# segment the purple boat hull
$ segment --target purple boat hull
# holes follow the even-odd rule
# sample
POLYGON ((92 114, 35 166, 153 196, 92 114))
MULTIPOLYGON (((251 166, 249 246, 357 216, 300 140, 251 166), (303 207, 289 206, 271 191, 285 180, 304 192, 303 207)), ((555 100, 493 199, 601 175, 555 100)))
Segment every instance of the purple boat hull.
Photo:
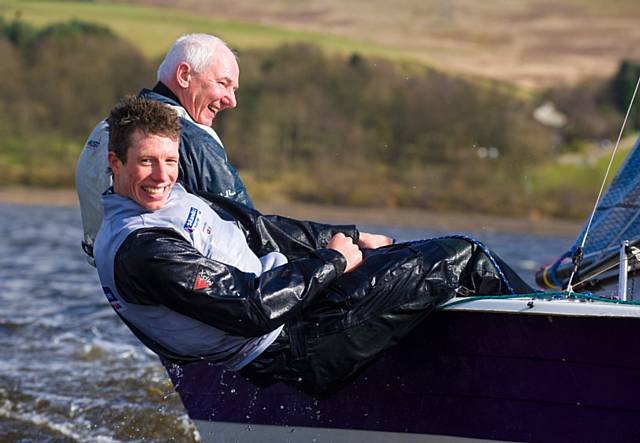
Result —
POLYGON ((203 361, 182 366, 168 365, 167 369, 190 417, 195 420, 261 425, 342 429, 466 437, 496 440, 537 442, 568 441, 593 442, 640 441, 640 353, 635 352, 640 321, 638 317, 590 316, 467 310, 445 310, 433 314, 396 348, 390 351, 363 372, 353 383, 327 399, 315 399, 281 384, 258 389, 235 373, 225 371, 203 361))

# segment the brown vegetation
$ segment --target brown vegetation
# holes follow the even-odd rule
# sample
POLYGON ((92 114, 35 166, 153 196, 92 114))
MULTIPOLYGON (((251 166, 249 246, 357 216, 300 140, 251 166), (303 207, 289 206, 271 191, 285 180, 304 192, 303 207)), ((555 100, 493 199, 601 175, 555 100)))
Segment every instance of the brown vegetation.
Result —
POLYGON ((260 0, 221 0, 213 3, 196 0, 125 0, 125 2, 169 6, 219 17, 337 35, 380 45, 448 72, 469 74, 535 88, 574 84, 589 77, 605 78, 613 75, 620 61, 626 58, 640 58, 640 29, 636 24, 640 9, 640 3, 634 0, 517 0, 400 0, 392 2, 379 0, 309 0, 305 1, 273 0, 267 2, 260 0))
MULTIPOLYGON (((277 48, 239 51, 242 75, 238 109, 221 114, 215 121, 231 159, 257 201, 295 200, 314 204, 387 207, 411 207, 431 210, 489 212, 497 214, 584 216, 591 204, 591 180, 566 203, 557 186, 538 186, 531 177, 562 150, 575 150, 583 138, 611 137, 621 119, 620 111, 638 67, 630 63, 623 65, 615 83, 599 82, 547 92, 543 98, 551 98, 570 119, 562 139, 532 118, 537 100, 522 100, 497 83, 471 81, 427 68, 407 68, 388 61, 358 55, 332 56, 310 45, 290 45, 277 48)), ((89 132, 119 98, 154 83, 152 64, 106 28, 80 22, 57 24, 38 30, 18 20, 8 23, 0 21, 0 74, 0 140, 0 184, 72 186, 76 159, 89 132)))
POLYGON ((4 173, 0 176, 0 185, 18 183, 28 185, 73 186, 75 164, 84 139, 113 103, 127 93, 133 93, 152 77, 151 65, 132 47, 116 37, 107 29, 79 22, 54 25, 38 31, 19 21, 8 23, 0 22, 0 134, 0 167, 4 173))

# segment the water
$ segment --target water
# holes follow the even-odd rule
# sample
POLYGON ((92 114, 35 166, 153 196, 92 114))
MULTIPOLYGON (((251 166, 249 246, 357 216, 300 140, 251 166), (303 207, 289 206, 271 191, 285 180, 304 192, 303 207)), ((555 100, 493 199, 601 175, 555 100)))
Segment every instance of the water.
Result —
MULTIPOLYGON (((0 442, 107 442, 130 441, 159 442, 198 442, 197 435, 157 358, 143 347, 114 314, 103 296, 95 270, 86 263, 79 247, 81 232, 78 209, 0 205, 0 442)), ((541 263, 548 262, 571 245, 574 238, 532 235, 493 233, 480 230, 466 233, 490 245, 529 282, 533 284, 533 273, 541 263)), ((382 227, 362 227, 364 231, 390 234, 400 241, 444 235, 438 231, 397 229, 382 227)))

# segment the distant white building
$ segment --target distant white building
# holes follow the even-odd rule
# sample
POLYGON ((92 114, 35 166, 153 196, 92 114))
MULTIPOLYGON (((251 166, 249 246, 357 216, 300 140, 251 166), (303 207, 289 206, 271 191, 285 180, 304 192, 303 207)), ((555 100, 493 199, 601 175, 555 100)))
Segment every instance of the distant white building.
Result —
POLYGON ((556 151, 563 143, 564 135, 562 129, 568 122, 567 116, 557 110, 552 102, 547 101, 534 110, 533 116, 536 121, 543 125, 553 129, 551 148, 556 151))
POLYGON ((552 102, 548 101, 535 109, 533 115, 534 119, 543 125, 557 129, 564 127, 567 123, 567 118, 564 114, 557 110, 552 102))

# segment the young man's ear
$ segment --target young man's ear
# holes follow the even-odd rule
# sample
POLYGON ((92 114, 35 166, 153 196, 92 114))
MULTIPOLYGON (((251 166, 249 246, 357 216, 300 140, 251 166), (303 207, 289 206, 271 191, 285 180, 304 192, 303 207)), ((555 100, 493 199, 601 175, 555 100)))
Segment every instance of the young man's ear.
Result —
POLYGON ((120 168, 121 168, 123 164, 116 154, 115 152, 109 151, 108 154, 108 164, 111 171, 114 176, 119 176, 120 174, 120 168))

